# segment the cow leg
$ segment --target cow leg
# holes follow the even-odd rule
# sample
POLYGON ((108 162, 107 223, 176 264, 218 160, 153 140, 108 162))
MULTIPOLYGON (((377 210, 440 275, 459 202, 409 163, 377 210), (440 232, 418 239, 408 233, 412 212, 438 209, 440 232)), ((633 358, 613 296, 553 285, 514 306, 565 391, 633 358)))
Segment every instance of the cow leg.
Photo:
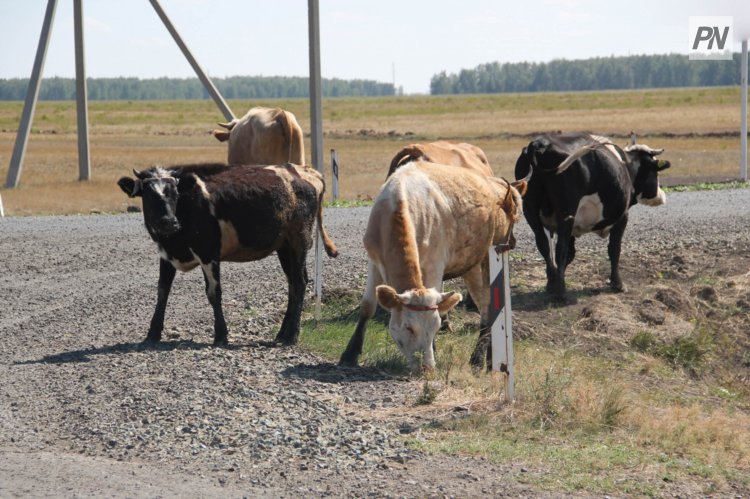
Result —
POLYGON ((160 341, 163 328, 165 312, 168 299, 174 278, 176 274, 176 268, 169 262, 160 258, 160 268, 158 284, 158 291, 156 308, 152 317, 148 333, 144 343, 156 343, 160 341))
POLYGON ((228 332, 222 308, 222 293, 220 281, 220 267, 218 261, 212 261, 207 264, 201 263, 201 268, 203 272, 207 297, 213 309, 214 317, 214 346, 225 346, 228 342, 228 332))
POLYGON ((490 299, 489 292, 489 263, 486 256, 481 263, 468 271, 463 277, 465 283, 471 297, 476 303, 480 313, 480 326, 478 339, 474 350, 470 358, 470 363, 473 368, 477 369, 481 369, 486 359, 488 369, 492 366, 491 336, 491 326, 488 322, 489 303, 490 299))
POLYGON ((575 257, 576 252, 575 245, 575 237, 570 237, 569 241, 567 265, 570 265, 573 261, 575 257))
POLYGON ((556 287, 557 273, 557 267, 555 264, 554 257, 551 253, 550 248, 551 248, 550 237, 544 228, 539 215, 539 210, 530 208, 524 210, 527 221, 534 234, 535 242, 540 254, 544 258, 546 265, 546 272, 547 280, 546 291, 551 294, 556 287))
POLYGON ((306 258, 306 251, 303 244, 299 244, 297 249, 289 244, 276 251, 282 267, 286 275, 288 284, 288 304, 281 327, 274 341, 287 345, 297 344, 300 330, 300 323, 307 277, 305 264, 306 258))
POLYGON ((564 300, 566 292, 565 277, 565 272, 570 259, 570 242, 572 238, 573 217, 568 217, 563 221, 558 223, 557 241, 555 249, 555 261, 557 265, 555 281, 551 293, 555 298, 561 301, 564 300))
POLYGON ((383 280, 379 270, 373 261, 369 259, 368 264, 368 273, 367 282, 364 295, 360 306, 359 319, 354 334, 350 339, 346 348, 340 358, 339 365, 345 365, 356 366, 363 347, 367 323, 374 314, 377 308, 376 289, 378 285, 382 284, 383 280))
POLYGON ((621 246, 622 240, 628 219, 627 211, 624 216, 613 226, 609 234, 608 251, 611 267, 610 285, 611 289, 617 292, 624 292, 626 289, 619 274, 619 261, 621 250, 621 246))

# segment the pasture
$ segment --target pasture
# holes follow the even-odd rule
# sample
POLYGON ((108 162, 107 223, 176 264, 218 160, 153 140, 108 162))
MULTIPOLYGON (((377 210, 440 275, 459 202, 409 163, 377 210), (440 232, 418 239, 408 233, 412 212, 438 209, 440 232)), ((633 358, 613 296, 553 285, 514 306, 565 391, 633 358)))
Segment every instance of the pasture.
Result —
MULTIPOLYGON (((431 96, 325 99, 323 105, 325 167, 330 170, 329 148, 337 149, 341 166, 341 196, 348 200, 368 200, 376 194, 393 153, 409 142, 449 139, 473 142, 484 150, 497 174, 510 177, 519 152, 537 132, 585 130, 611 136, 619 143, 625 143, 631 130, 652 147, 664 147, 673 166, 665 175, 666 184, 735 178, 738 173, 739 90, 735 88, 693 88, 659 90, 454 96, 431 96)), ((7 215, 106 212, 123 212, 127 204, 114 183, 121 175, 157 164, 166 165, 226 160, 226 147, 208 135, 218 121, 225 121, 211 101, 126 101, 120 102, 91 102, 89 111, 93 181, 78 183, 75 102, 40 102, 37 108, 20 185, 16 190, 1 189, 7 215)), ((0 174, 4 183, 22 107, 20 102, 0 103, 0 174)), ((230 101, 230 105, 238 116, 254 105, 277 106, 293 111, 305 133, 309 135, 309 105, 305 99, 269 101, 230 101)), ((308 136, 305 149, 309 160, 311 152, 308 136)))
MULTIPOLYGON (((438 496, 603 494, 653 496, 747 495, 750 491, 750 341, 748 190, 673 193, 664 208, 633 208, 620 263, 628 292, 614 295, 607 290, 606 242, 591 235, 582 238, 568 276, 570 302, 554 306, 544 293, 544 269, 525 221, 517 227, 518 247, 511 254, 518 401, 502 405, 499 375, 473 372, 467 363, 479 322, 477 313, 460 308, 451 317, 453 332, 437 336, 437 373, 425 378, 410 376, 380 314, 370 324, 360 369, 334 366, 353 331, 367 268, 361 241, 369 210, 365 207, 326 210, 326 227, 342 253, 337 261, 325 260, 323 317, 315 321, 308 292, 300 346, 287 349, 267 346, 280 324, 286 287, 276 258, 222 267, 231 348, 211 349, 210 316, 199 271, 179 276, 168 312, 164 343, 152 349, 140 346, 155 299, 157 258, 139 215, 7 219, 0 245, 8 293, 2 325, 9 342, 0 353, 0 367, 10 405, 0 412, 0 453, 52 453, 59 458, 80 455, 83 464, 70 477, 86 476, 82 468, 101 470, 128 495, 145 494, 124 485, 148 471, 151 495, 164 495, 176 481, 195 494, 306 495, 438 496), (116 462, 126 473, 104 467, 116 462)), ((376 194, 394 152, 407 143, 440 139, 468 140, 484 149, 497 174, 511 178, 517 154, 537 131, 587 129, 625 143, 631 129, 648 145, 666 148, 666 183, 679 184, 736 177, 738 168, 738 92, 735 88, 553 94, 324 100, 325 148, 339 151, 342 198, 366 202, 376 194)), ((148 166, 225 160, 226 147, 208 134, 221 117, 211 102, 93 102, 90 109, 93 182, 78 183, 74 103, 40 102, 19 189, 0 191, 9 215, 117 213, 138 202, 126 198, 115 183, 120 176, 148 166)), ((5 176, 22 104, 0 103, 0 174, 5 176)), ((307 100, 229 103, 238 115, 252 105, 280 106, 292 111, 309 133, 307 100)), ((90 478, 75 490, 101 496, 109 490, 90 478)), ((39 493, 52 496, 58 491, 54 478, 41 477, 39 493)), ((17 469, 0 466, 0 477, 21 476, 29 461, 21 459, 17 469)), ((446 288, 464 291, 460 281, 450 281, 446 288)))

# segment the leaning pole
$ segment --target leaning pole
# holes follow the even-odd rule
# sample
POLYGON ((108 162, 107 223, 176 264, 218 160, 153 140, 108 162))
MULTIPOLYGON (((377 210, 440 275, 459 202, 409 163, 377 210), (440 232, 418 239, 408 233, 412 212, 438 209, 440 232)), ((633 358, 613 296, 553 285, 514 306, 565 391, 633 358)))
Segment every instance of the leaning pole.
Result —
MULTIPOLYGON (((5 184, 7 188, 15 188, 19 182, 35 108, 37 103, 42 74, 57 4, 57 0, 49 0, 43 23, 36 55, 28 87, 20 122, 5 184)), ((89 180, 91 175, 89 147, 87 101, 82 4, 83 0, 74 0, 74 32, 76 75, 76 88, 79 165, 79 180, 89 180)), ((155 11, 191 66, 205 88, 227 120, 232 120, 234 115, 222 96, 192 54, 165 12, 157 0, 149 0, 155 11)))
POLYGON ((5 184, 7 188, 15 188, 18 184, 20 177, 35 108, 37 103, 43 68, 49 43, 50 34, 57 4, 57 0, 49 0, 44 19, 34 62, 15 143, 5 184))

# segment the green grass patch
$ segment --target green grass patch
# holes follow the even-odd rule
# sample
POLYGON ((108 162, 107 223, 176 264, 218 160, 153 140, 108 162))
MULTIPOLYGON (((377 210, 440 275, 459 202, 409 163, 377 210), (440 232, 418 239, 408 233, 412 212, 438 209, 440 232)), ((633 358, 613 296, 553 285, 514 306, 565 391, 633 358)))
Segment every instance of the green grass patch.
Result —
POLYGON ((702 191, 707 190, 709 191, 731 189, 741 189, 750 187, 750 182, 744 181, 736 180, 729 182, 705 183, 699 183, 684 185, 680 185, 665 187, 661 188, 666 192, 685 192, 702 191))
POLYGON ((328 201, 324 202, 324 208, 343 208, 364 207, 368 207, 373 205, 373 200, 361 200, 357 199, 353 200, 349 199, 340 199, 335 201, 328 201))
MULTIPOLYGON (((300 344, 305 348, 332 361, 337 361, 344 350, 356 327, 359 315, 359 295, 351 294, 341 294, 328 298, 321 308, 321 319, 316 321, 311 308, 305 311, 301 325, 300 344)), ((408 364, 389 335, 387 328, 387 314, 377 313, 368 324, 360 365, 378 368, 396 374, 403 374, 409 371, 408 364)))

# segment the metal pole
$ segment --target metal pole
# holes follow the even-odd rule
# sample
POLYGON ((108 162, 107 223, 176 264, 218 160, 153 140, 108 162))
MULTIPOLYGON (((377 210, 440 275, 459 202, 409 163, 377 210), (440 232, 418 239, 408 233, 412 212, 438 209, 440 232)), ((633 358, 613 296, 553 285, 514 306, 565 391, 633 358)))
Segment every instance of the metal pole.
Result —
MULTIPOLYGON (((309 82, 310 104, 312 158, 313 164, 319 172, 323 173, 322 109, 321 102, 320 38, 319 33, 319 7, 318 0, 308 0, 308 24, 309 46, 309 82)), ((315 293, 316 297, 315 318, 319 321, 322 292, 322 235, 318 232, 315 251, 315 293)))
POLYGON ((4 209, 2 201, 2 197, 0 194, 0 217, 4 217, 4 209))
POLYGON ((76 79, 77 121, 77 132, 79 159, 79 180, 90 180, 91 174, 89 151, 88 121, 87 104, 87 85, 86 81, 83 24, 82 0, 74 0, 74 29, 75 51, 76 79))
POLYGON ((740 176, 743 181, 748 181, 747 157, 748 151, 747 145, 748 127, 747 101, 748 99, 748 39, 742 40, 741 67, 741 149, 740 176))
POLYGON ((46 56, 52 24, 58 0, 49 0, 43 23, 36 55, 30 79, 20 123, 8 171, 6 183, 6 188, 15 188, 19 181, 35 108, 37 102, 42 72, 46 56))
POLYGON ((157 0, 149 0, 154 9, 192 67, 196 74, 227 120, 233 120, 235 117, 231 110, 221 95, 212 82, 202 69, 190 51, 169 19, 157 0))
POLYGON ((337 158, 337 154, 335 149, 331 149, 332 178, 332 197, 334 202, 338 201, 339 195, 339 166, 337 158))

